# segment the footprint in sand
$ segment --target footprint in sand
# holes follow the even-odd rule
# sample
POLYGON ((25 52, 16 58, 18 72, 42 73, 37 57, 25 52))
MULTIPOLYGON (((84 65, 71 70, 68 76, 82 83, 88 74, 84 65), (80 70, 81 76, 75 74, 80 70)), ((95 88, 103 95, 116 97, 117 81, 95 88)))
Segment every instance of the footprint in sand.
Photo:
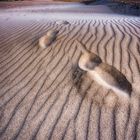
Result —
POLYGON ((46 48, 52 44, 56 39, 57 35, 59 31, 54 30, 50 30, 45 34, 47 35, 45 35, 39 39, 39 46, 42 48, 46 48))
POLYGON ((78 45, 78 46, 82 52, 83 53, 79 60, 78 64, 81 69, 88 72, 89 76, 95 81, 102 86, 106 87, 105 88, 113 90, 118 96, 128 97, 130 96, 132 91, 132 87, 131 84, 121 72, 114 67, 108 64, 102 62, 101 58, 95 54, 90 52, 86 50, 85 46, 78 41, 76 41, 78 45))
POLYGON ((61 25, 64 24, 62 25, 66 25, 70 24, 68 21, 64 20, 60 20, 56 21, 56 24, 61 25))

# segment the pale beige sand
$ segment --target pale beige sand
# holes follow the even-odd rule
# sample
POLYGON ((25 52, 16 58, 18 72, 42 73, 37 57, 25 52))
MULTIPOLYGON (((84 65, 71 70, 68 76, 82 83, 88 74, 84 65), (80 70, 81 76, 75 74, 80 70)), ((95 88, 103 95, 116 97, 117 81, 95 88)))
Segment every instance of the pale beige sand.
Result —
MULTIPOLYGON (((51 139, 57 140, 61 139, 70 140, 74 139, 83 140, 87 139, 92 140, 100 139, 103 140, 110 140, 114 139, 123 140, 125 139, 130 140, 140 139, 140 101, 139 97, 140 93, 140 88, 139 86, 140 80, 140 18, 138 17, 124 16, 112 14, 82 13, 65 12, 55 13, 45 11, 36 13, 37 12, 36 7, 31 9, 21 9, 1 10, 0 13, 0 140, 9 140, 14 139, 23 140, 36 139, 40 140, 51 139), (81 53, 74 40, 77 39, 87 46, 86 48, 99 55, 103 61, 115 67, 123 73, 131 83, 133 86, 133 91, 129 102, 123 98, 117 98, 116 94, 107 90, 95 82, 85 73, 78 69, 77 64, 81 53), (57 40, 49 47, 45 49, 38 48, 38 39, 50 29, 55 29, 60 30, 57 40), (59 25, 55 22, 59 20, 66 20, 71 24, 65 25, 59 25)), ((80 5, 70 5, 80 10, 80 5)), ((45 9, 44 5, 41 9, 45 9)))

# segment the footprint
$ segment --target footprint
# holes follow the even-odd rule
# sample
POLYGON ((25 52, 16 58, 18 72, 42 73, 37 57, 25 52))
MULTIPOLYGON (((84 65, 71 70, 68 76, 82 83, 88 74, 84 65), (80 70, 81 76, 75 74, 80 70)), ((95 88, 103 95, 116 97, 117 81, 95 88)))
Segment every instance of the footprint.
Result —
POLYGON ((89 52, 84 45, 77 40, 76 41, 78 45, 78 47, 82 52, 82 54, 80 58, 78 63, 80 68, 83 70, 87 71, 91 69, 91 70, 95 68, 94 67, 98 66, 101 62, 102 64, 102 61, 100 57, 94 53, 89 52))
POLYGON ((80 68, 88 73, 90 77, 100 85, 108 89, 110 89, 114 91, 118 96, 122 96, 129 97, 131 94, 132 90, 132 86, 131 84, 123 74, 118 70, 114 67, 108 64, 102 62, 101 58, 95 54, 90 52, 86 50, 85 46, 78 41, 76 41, 78 44, 78 46, 83 53, 79 60, 78 64, 80 68))
POLYGON ((52 44, 56 39, 57 35, 59 31, 53 30, 49 30, 46 35, 45 35, 39 39, 39 46, 42 48, 46 48, 52 44))
POLYGON ((57 23, 55 24, 62 25, 60 24, 66 25, 70 24, 68 21, 64 20, 59 20, 55 22, 57 23))
POLYGON ((114 67, 105 63, 102 63, 100 64, 92 70, 89 71, 89 73, 97 83, 107 88, 107 89, 111 89, 120 96, 122 95, 125 96, 130 96, 132 91, 132 87, 131 84, 123 74, 118 70, 114 67))

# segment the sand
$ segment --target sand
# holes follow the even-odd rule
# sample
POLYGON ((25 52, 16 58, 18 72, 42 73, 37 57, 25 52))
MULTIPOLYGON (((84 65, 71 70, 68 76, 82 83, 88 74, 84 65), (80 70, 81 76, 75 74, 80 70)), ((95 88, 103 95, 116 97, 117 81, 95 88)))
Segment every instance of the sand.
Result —
POLYGON ((139 98, 140 94, 140 90, 139 86, 140 80, 140 17, 120 15, 114 13, 107 7, 103 5, 87 7, 78 3, 64 4, 57 5, 53 4, 38 6, 37 5, 25 7, 5 8, 0 10, 0 139, 3 140, 17 139, 21 140, 36 139, 41 140, 48 139, 52 139, 56 140, 63 139, 69 140, 74 139, 82 140, 89 139, 101 139, 106 140, 117 139, 121 140, 128 139, 140 139, 140 117, 139 119, 140 102, 139 98), (84 72, 79 69, 77 65, 81 52, 74 40, 77 39, 83 43, 88 50, 95 53, 101 57, 102 61, 115 67, 124 74, 133 87, 133 91, 129 101, 122 98, 118 98, 114 92, 106 89, 95 82, 84 72), (39 38, 51 29, 59 30, 58 37, 52 45, 45 49, 40 48, 38 44, 39 38), (70 23, 66 25, 56 23, 64 19, 70 23))

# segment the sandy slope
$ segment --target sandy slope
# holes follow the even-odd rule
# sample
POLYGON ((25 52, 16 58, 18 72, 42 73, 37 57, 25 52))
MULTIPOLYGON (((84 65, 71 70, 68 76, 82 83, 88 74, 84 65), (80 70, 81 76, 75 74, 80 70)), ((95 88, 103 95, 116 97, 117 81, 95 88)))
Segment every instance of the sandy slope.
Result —
POLYGON ((125 16, 113 14, 107 7, 102 6, 85 8, 79 4, 72 4, 63 6, 35 6, 31 8, 20 8, 4 10, 0 10, 0 140, 6 140, 13 139, 26 140, 35 138, 39 140, 50 139, 76 139, 80 140, 91 139, 101 139, 106 140, 117 139, 121 140, 128 139, 140 139, 140 116, 139 118, 140 102, 139 98, 140 92, 139 86, 140 80, 140 17, 125 16), (77 63, 81 53, 76 44, 74 39, 79 39, 87 48, 101 57, 103 61, 115 67, 122 72, 133 85, 133 92, 129 103, 126 99, 117 98, 114 92, 107 90, 92 80, 87 74, 80 71, 77 66, 77 63), (58 39, 51 46, 46 49, 40 49, 38 45, 38 39, 50 29, 55 29, 59 30, 58 39), (59 25, 55 22, 59 20, 66 20, 71 24, 65 25, 59 25), (77 11, 74 14, 73 10, 77 11))

